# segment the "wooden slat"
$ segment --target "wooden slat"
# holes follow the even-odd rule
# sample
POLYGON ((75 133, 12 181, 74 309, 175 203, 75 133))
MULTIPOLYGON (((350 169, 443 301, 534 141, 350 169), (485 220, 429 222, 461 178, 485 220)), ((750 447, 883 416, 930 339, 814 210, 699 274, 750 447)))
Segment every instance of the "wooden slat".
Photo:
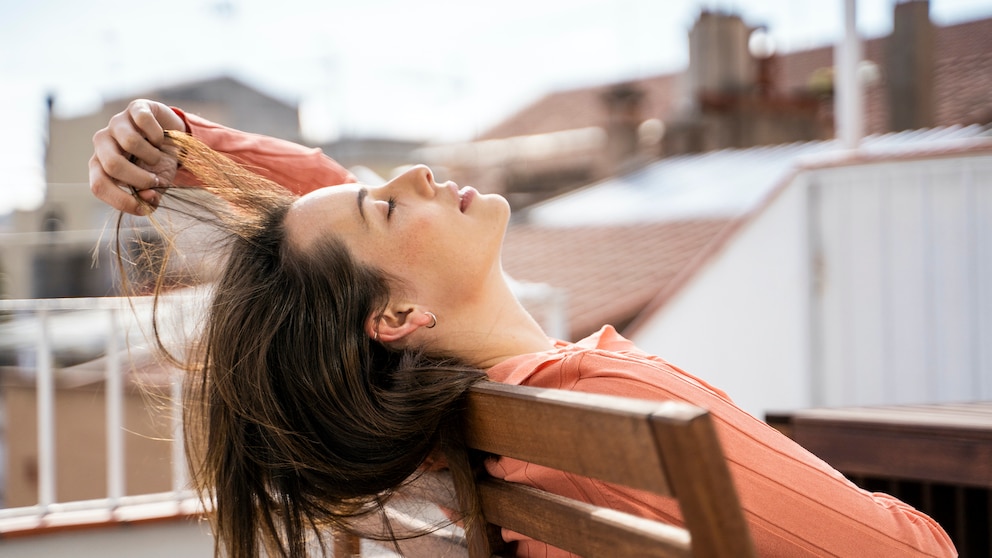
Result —
POLYGON ((913 425, 900 428, 897 424, 883 424, 813 418, 805 416, 796 416, 793 425, 793 437, 799 444, 844 473, 917 480, 992 488, 992 444, 987 432, 949 428, 938 424, 928 429, 913 425))
POLYGON ((492 383, 483 383, 472 388, 466 415, 467 442, 469 446, 490 453, 511 457, 565 471, 666 495, 672 494, 647 417, 661 409, 694 408, 677 403, 659 403, 602 395, 514 386, 492 383), (533 404, 540 401, 557 404, 553 407, 533 404))
POLYGON ((607 510, 525 486, 490 479, 480 483, 479 489, 483 504, 483 513, 489 521, 525 535, 587 558, 624 556, 652 558, 688 558, 692 556, 689 533, 685 530, 612 510, 607 510))
POLYGON ((976 431, 974 435, 983 435, 992 439, 992 407, 977 405, 958 405, 947 407, 935 406, 911 406, 865 407, 802 410, 794 413, 795 420, 809 420, 857 423, 888 424, 900 429, 908 430, 918 426, 927 429, 945 428, 976 431))
POLYGON ((907 496, 906 501, 931 517, 946 529, 962 557, 989 556, 992 545, 992 450, 992 401, 976 402, 902 405, 804 410, 787 415, 769 415, 770 421, 791 420, 791 437, 849 477, 860 486, 869 490, 886 489, 885 482, 902 490, 894 490, 896 497, 907 496), (911 492, 906 492, 907 487, 917 487, 911 492))
MULTIPOLYGON (((472 389, 465 421, 469 446, 480 450, 678 498, 693 545, 690 557, 745 557, 757 555, 711 419, 704 409, 675 402, 654 402, 599 395, 496 384, 482 384, 472 389)), ((479 492, 486 520, 584 556, 683 556, 684 546, 662 541, 661 534, 685 533, 684 529, 630 516, 626 523, 647 525, 639 535, 618 530, 616 522, 603 520, 618 513, 531 489, 484 481, 479 492)), ((680 534, 674 540, 683 541, 686 534, 680 534)))
MULTIPOLYGON (((473 509, 474 502, 480 503, 483 525, 468 524, 465 536, 470 558, 487 558, 502 545, 496 525, 585 557, 746 558, 757 556, 711 417, 704 409, 676 402, 658 402, 619 397, 483 382, 471 388, 464 417, 464 431, 468 449, 508 457, 677 499, 685 521, 685 528, 570 499, 524 485, 488 478, 480 468, 478 480, 467 474, 452 474, 461 509, 473 509)), ((465 451, 447 448, 447 460, 452 471, 471 471, 473 465, 465 451)), ((353 552, 350 547, 342 547, 340 553, 353 552)))
POLYGON ((750 537, 747 523, 710 415, 704 412, 689 413, 681 412, 673 414, 659 412, 650 417, 675 495, 679 501, 685 523, 693 538, 693 555, 699 557, 737 557, 756 556, 756 550, 750 537))
POLYGON ((981 417, 981 422, 987 425, 990 424, 990 416, 992 416, 992 402, 960 402, 959 403, 933 404, 900 405, 899 408, 904 409, 910 412, 931 412, 941 414, 959 414, 964 416, 981 417))

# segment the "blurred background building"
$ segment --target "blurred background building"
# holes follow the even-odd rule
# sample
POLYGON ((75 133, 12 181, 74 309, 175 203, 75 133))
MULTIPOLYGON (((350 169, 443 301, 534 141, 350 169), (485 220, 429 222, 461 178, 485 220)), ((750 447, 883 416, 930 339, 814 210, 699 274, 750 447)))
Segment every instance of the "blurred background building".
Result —
MULTIPOLYGON (((102 101, 100 110, 82 115, 61 115, 50 98, 45 156, 45 200, 34 210, 13 212, 0 239, 0 295, 16 299, 99 297, 116 294, 108 250, 93 252, 115 215, 92 197, 86 184, 91 135, 135 97, 150 97, 235 128, 317 146, 372 182, 409 163, 428 162, 441 177, 507 196, 515 210, 504 248, 504 266, 530 296, 526 302, 561 338, 580 339, 609 322, 641 346, 727 391, 742 407, 759 417, 769 410, 824 406, 992 399, 992 135, 992 18, 937 25, 931 21, 929 1, 912 0, 893 4, 891 33, 866 39, 855 76, 863 96, 863 139, 853 148, 836 140, 835 109, 839 80, 833 45, 784 51, 774 48, 775 28, 748 22, 748 7, 703 6, 686 25, 687 66, 675 71, 557 90, 533 98, 464 141, 443 141, 388 134, 307 134, 306 104, 222 71, 199 79, 168 82, 102 101)), ((98 498, 109 486, 102 480, 108 461, 88 454, 106 449, 103 366, 106 340, 123 334, 105 326, 102 312, 50 315, 59 419, 58 500, 98 498)), ((32 312, 9 312, 0 326, 6 459, 3 468, 6 506, 33 505, 39 482, 35 379, 37 320, 32 312)), ((121 363, 129 378, 126 384, 127 494, 168 490, 171 450, 160 419, 169 413, 139 395, 141 385, 165 394, 170 381, 140 352, 121 363)))

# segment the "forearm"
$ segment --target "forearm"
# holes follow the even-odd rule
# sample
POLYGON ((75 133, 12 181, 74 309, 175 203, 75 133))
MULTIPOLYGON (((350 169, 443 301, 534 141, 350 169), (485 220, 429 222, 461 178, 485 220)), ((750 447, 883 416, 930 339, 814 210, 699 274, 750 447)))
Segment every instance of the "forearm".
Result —
POLYGON ((727 401, 714 397, 705 402, 715 419, 719 434, 756 540, 762 541, 761 547, 779 549, 776 556, 822 555, 853 558, 862 556, 902 558, 917 557, 952 557, 958 555, 947 534, 935 521, 908 505, 886 494, 870 493, 859 488, 830 466, 791 440, 727 401))
POLYGON ((910 557, 951 557, 957 555, 952 543, 943 529, 929 517, 891 496, 869 493, 860 489, 827 464, 773 429, 737 407, 728 399, 681 374, 666 375, 663 365, 656 370, 645 372, 658 380, 649 384, 634 380, 623 382, 614 377, 587 379, 578 383, 571 389, 662 400, 679 399, 708 408, 713 417, 756 544, 763 556, 910 557))
MULTIPOLYGON (((188 132, 214 149, 227 155, 240 164, 284 187, 294 193, 301 195, 325 186, 355 182, 355 177, 345 168, 316 148, 310 148, 284 140, 262 135, 248 133, 223 126, 193 114, 188 114, 180 109, 172 108, 184 121, 188 132)), ((182 179, 191 179, 180 169, 182 179)))

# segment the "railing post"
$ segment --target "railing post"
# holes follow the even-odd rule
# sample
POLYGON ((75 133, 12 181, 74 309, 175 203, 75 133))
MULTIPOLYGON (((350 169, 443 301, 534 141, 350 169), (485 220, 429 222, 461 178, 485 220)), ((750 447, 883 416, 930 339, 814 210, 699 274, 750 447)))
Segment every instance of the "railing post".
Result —
MULTIPOLYGON (((175 374, 171 383, 171 416, 167 414, 174 440, 171 450, 171 491, 158 494, 127 495, 126 433, 124 429, 128 372, 125 350, 129 323, 127 310, 139 312, 138 321, 144 314, 146 300, 131 300, 129 304, 121 299, 101 298, 0 300, 0 312, 16 313, 16 321, 0 324, 0 335, 6 336, 8 329, 14 337, 9 345, 16 348, 25 342, 29 354, 22 355, 26 378, 33 378, 36 417, 37 475, 37 503, 15 507, 0 507, 0 519, 46 515, 71 511, 101 509, 110 511, 132 503, 174 501, 183 509, 190 496, 185 444, 182 432, 182 373, 175 374), (104 378, 106 459, 104 472, 107 484, 106 498, 67 502, 57 500, 58 453, 57 448, 57 351, 62 343, 73 344, 72 334, 64 338, 61 334, 60 312, 92 311, 96 320, 109 319, 106 336, 102 339, 106 353, 102 374, 104 378)), ((102 330, 82 333, 102 335, 102 330)))
POLYGON ((107 496, 111 509, 118 507, 125 490, 124 455, 123 400, 124 392, 119 353, 120 327, 117 308, 108 310, 109 319, 106 351, 107 355, 105 401, 107 421, 106 425, 107 447, 107 496))
POLYGON ((182 379, 178 373, 174 373, 171 384, 171 403, 173 439, 171 448, 172 452, 172 489, 177 500, 182 500, 188 483, 187 475, 183 429, 182 396, 182 379))
POLYGON ((37 397, 38 449, 38 504, 43 515, 55 501, 55 483, 54 398, 54 378, 48 322, 48 311, 41 307, 37 312, 39 331, 37 349, 37 397))

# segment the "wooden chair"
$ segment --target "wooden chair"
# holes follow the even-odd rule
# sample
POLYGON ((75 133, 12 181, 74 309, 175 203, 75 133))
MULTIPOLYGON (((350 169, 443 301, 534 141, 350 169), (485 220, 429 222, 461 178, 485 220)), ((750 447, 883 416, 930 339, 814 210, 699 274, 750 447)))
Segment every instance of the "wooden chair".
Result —
MULTIPOLYGON (((522 485, 482 476, 471 486, 454 486, 463 501, 474 489, 489 528, 470 531, 468 543, 470 558, 490 557, 495 534, 501 526, 585 557, 756 557, 743 512, 709 414, 701 408, 675 402, 657 402, 602 395, 483 382, 472 388, 464 418, 468 447, 484 453, 511 457, 572 473, 677 498, 684 518, 684 528, 601 508, 522 485)), ((341 543, 357 550, 355 543, 342 538, 341 543)))

